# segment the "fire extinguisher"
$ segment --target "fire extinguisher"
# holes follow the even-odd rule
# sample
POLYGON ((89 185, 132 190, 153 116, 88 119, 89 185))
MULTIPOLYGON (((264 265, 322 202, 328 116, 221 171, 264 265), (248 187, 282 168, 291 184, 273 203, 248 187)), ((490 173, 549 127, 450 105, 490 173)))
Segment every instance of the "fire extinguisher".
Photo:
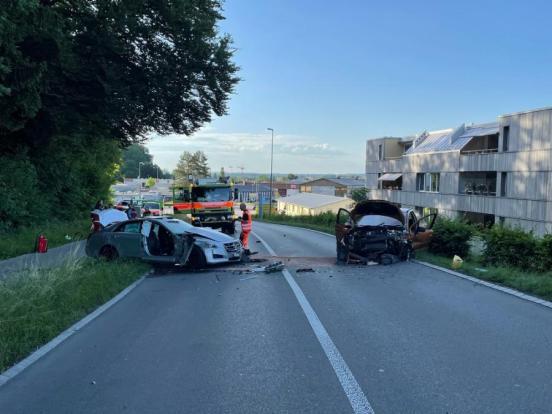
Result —
POLYGON ((36 252, 39 253, 46 253, 48 248, 48 241, 46 237, 42 234, 40 234, 37 239, 36 248, 36 252))

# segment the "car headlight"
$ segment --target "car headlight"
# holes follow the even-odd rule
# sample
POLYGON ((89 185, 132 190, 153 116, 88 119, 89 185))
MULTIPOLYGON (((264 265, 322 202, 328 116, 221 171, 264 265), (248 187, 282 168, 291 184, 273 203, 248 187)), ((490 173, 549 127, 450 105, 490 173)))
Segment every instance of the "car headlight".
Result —
POLYGON ((196 238, 195 244, 202 248, 208 249, 209 248, 216 248, 217 246, 216 244, 207 240, 197 240, 196 238))

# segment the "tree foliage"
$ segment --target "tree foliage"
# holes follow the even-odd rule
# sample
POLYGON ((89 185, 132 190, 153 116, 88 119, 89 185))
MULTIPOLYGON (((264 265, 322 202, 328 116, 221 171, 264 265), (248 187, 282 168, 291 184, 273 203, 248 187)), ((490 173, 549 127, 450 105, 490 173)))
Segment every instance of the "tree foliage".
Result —
POLYGON ((355 202, 359 202, 364 200, 367 199, 368 194, 369 190, 365 188, 358 188, 353 190, 352 189, 351 196, 352 198, 355 202))
POLYGON ((209 169, 206 155, 201 151, 197 151, 193 153, 186 151, 181 154, 180 158, 174 173, 175 179, 181 181, 187 181, 191 175, 193 179, 209 177, 209 169))
MULTIPOLYGON (((225 114, 229 97, 237 81, 237 68, 232 60, 231 38, 218 33, 217 24, 222 18, 220 0, 159 0, 153 1, 117 0, 18 0, 2 2, 0 9, 0 158, 15 162, 13 172, 29 175, 26 180, 15 180, 4 173, 0 174, 0 187, 8 191, 5 202, 0 203, 0 216, 5 224, 17 225, 22 217, 38 219, 53 212, 70 216, 105 196, 120 163, 121 149, 144 140, 150 132, 191 134, 214 116, 225 114), (13 201, 21 207, 30 205, 24 201, 26 192, 33 194, 35 204, 40 204, 40 212, 19 209, 17 214, 10 206, 13 201)), ((149 161, 152 171, 143 172, 156 177, 156 167, 149 161)))

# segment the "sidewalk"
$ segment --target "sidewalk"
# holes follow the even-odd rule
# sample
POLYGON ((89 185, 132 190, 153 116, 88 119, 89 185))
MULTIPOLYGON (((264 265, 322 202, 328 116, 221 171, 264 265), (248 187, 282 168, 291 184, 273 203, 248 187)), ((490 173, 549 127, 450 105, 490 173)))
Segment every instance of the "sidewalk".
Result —
POLYGON ((67 259, 73 257, 81 257, 85 256, 85 240, 73 242, 55 248, 49 249, 47 253, 31 253, 0 261, 0 279, 4 278, 10 273, 26 269, 32 267, 46 268, 56 266, 62 263, 67 259))

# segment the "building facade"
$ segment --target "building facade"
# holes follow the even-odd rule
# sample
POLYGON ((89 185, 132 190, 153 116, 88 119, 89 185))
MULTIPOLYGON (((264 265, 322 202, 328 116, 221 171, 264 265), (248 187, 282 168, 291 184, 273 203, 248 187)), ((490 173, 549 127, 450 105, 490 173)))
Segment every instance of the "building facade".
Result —
POLYGON ((499 116, 497 122, 477 125, 462 125, 456 128, 438 131, 427 131, 415 137, 394 138, 388 137, 368 140, 366 150, 366 177, 367 187, 370 191, 369 198, 389 200, 402 206, 414 208, 420 213, 437 210, 439 214, 451 217, 464 217, 471 221, 487 224, 498 223, 533 231, 539 235, 552 233, 552 108, 547 108, 499 116))
POLYGON ((300 185, 300 193, 309 193, 331 195, 341 197, 350 196, 355 189, 364 188, 365 186, 365 182, 361 180, 344 178, 321 178, 305 182, 300 185))

